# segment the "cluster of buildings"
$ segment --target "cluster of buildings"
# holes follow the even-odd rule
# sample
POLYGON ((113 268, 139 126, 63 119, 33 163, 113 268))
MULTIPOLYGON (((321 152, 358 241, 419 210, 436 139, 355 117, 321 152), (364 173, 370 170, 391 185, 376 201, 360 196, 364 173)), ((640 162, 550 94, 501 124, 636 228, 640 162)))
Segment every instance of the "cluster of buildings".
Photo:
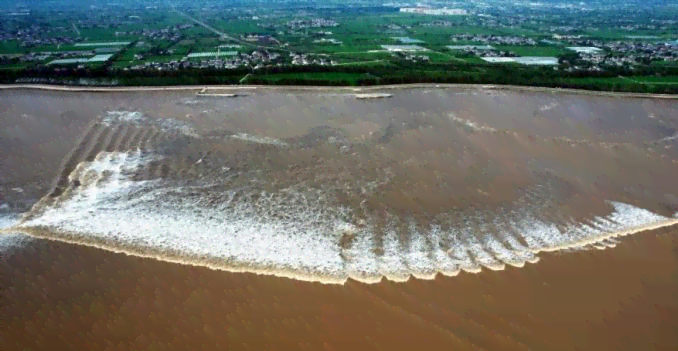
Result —
POLYGON ((332 20, 316 18, 317 19, 303 20, 295 20, 287 22, 287 26, 295 30, 307 28, 335 27, 339 25, 336 21, 332 20))
POLYGON ((253 42, 258 44, 267 45, 281 45, 280 41, 270 35, 254 34, 245 34, 247 35, 242 35, 241 34, 240 39, 248 42, 253 42))
POLYGON ((383 32, 393 34, 406 34, 408 30, 412 29, 412 27, 407 25, 387 24, 389 25, 382 25, 380 29, 383 32))
MULTIPOLYGON (((24 77, 16 80, 16 84, 47 84, 68 85, 81 86, 85 85, 100 86, 115 86, 119 84, 119 80, 101 79, 93 79, 81 78, 73 80, 73 79, 54 78, 24 77)), ((58 72, 61 69, 57 69, 58 72)))
POLYGON ((553 34, 553 38, 557 40, 563 40, 573 44, 577 43, 573 41, 580 40, 585 40, 586 36, 581 34, 577 35, 573 35, 563 34, 565 35, 557 34, 553 34))
POLYGON ((569 72, 579 70, 583 70, 602 71, 604 66, 614 66, 633 65, 637 63, 637 58, 633 56, 612 56, 606 55, 601 52, 579 52, 579 58, 580 58, 578 62, 568 62, 569 66, 564 70, 569 72))
POLYGON ((173 60, 169 62, 158 62, 148 61, 141 64, 125 68, 125 70, 146 70, 150 69, 161 70, 173 70, 193 68, 200 69, 232 69, 242 67, 253 67, 256 69, 273 62, 282 57, 277 53, 271 53, 265 50, 256 50, 251 53, 237 53, 233 55, 230 54, 226 57, 217 55, 211 56, 198 55, 194 56, 189 55, 179 60, 173 60))
POLYGON ((466 54, 471 54, 480 57, 512 57, 517 56, 510 52, 504 51, 497 51, 493 46, 489 45, 451 45, 446 47, 449 49, 462 52, 466 54))
POLYGON ((516 63, 524 65, 551 66, 555 66, 559 64, 558 59, 554 57, 528 56, 524 56, 522 57, 483 57, 482 59, 487 62, 492 63, 516 63))
POLYGON ((646 42, 629 40, 625 41, 602 41, 583 38, 565 40, 570 44, 595 48, 594 52, 583 52, 579 51, 582 60, 596 64, 611 65, 636 64, 649 61, 678 61, 678 44, 670 42, 646 42))
POLYGON ((318 57, 312 57, 311 55, 300 53, 295 53, 291 52, 289 56, 291 60, 292 65, 337 65, 336 61, 332 60, 325 55, 318 55, 318 57))
POLYGON ((1 29, 0 30, 0 41, 4 41, 13 40, 11 39, 15 36, 8 32, 1 29))
POLYGON ((590 31, 594 31, 602 29, 613 31, 636 32, 670 32, 674 30, 676 21, 672 20, 663 20, 653 19, 648 23, 636 23, 630 24, 628 19, 622 17, 618 18, 613 18, 602 20, 596 20, 592 22, 585 20, 574 20, 569 23, 562 25, 552 25, 544 26, 544 30, 554 33, 562 33, 571 34, 579 32, 583 30, 590 31))
POLYGON ((34 24, 15 30, 0 30, 0 41, 14 40, 19 41, 22 47, 42 45, 48 45, 71 44, 79 40, 72 37, 73 27, 47 27, 34 24))
POLYGON ((381 45, 381 47, 385 50, 389 52, 423 52, 428 51, 430 50, 426 48, 418 45, 381 45))
MULTIPOLYGON (((548 27, 548 31, 552 32, 553 33, 575 33, 580 31, 581 27, 577 26, 570 25, 566 26, 552 26, 548 27)), ((559 35, 555 34, 554 37, 555 37, 559 35)), ((567 34, 564 36, 568 36, 567 34)))
POLYGON ((617 27, 620 30, 632 32, 645 31, 656 31, 662 29, 661 26, 660 26, 653 24, 627 24, 625 25, 621 25, 617 27))
POLYGON ((581 45, 591 45, 567 48, 580 54, 576 62, 567 62, 570 66, 566 68, 566 71, 580 70, 584 69, 589 70, 604 70, 604 67, 645 64, 657 60, 678 62, 678 44, 666 43, 649 43, 624 41, 602 42, 595 40, 580 39, 569 41, 581 45))
POLYGON ((422 26, 425 27, 452 27, 457 26, 460 24, 458 22, 454 22, 443 20, 435 20, 435 21, 423 23, 422 26))
MULTIPOLYGON (((63 59, 57 59, 49 62, 47 65, 62 65, 79 64, 83 65, 89 63, 102 63, 110 60, 113 54, 98 54, 92 57, 67 58, 63 59)), ((78 66, 81 67, 85 66, 78 66)))
POLYGON ((482 58, 489 57, 500 57, 509 58, 518 57, 520 56, 516 54, 508 51, 498 50, 491 49, 491 50, 480 49, 476 48, 471 48, 468 52, 474 53, 477 57, 478 56, 482 58))
POLYGON ((404 58, 405 60, 413 62, 429 62, 430 60, 429 56, 423 55, 406 54, 404 58))
POLYGON ((435 8, 425 7, 405 7, 400 9, 400 13, 407 13, 429 15, 467 15, 467 10, 461 9, 435 8))
POLYGON ((143 37, 150 40, 166 40, 175 41, 181 39, 181 31, 195 27, 195 24, 191 23, 185 24, 170 26, 160 29, 151 29, 145 28, 141 30, 137 31, 117 31, 114 33, 116 37, 123 36, 130 36, 143 37))
POLYGON ((460 41, 466 41, 482 43, 486 44, 503 45, 537 45, 537 41, 531 38, 524 37, 520 36, 508 36, 486 35, 462 34, 457 34, 450 37, 453 42, 460 41))
POLYGON ((656 43, 630 42, 616 41, 614 42, 608 42, 601 46, 612 52, 624 53, 626 57, 629 55, 651 60, 674 61, 678 61, 678 44, 666 43, 656 43))
POLYGON ((34 52, 27 54, 19 58, 20 62, 39 62, 44 61, 50 57, 52 53, 43 53, 45 52, 33 53, 34 52))
POLYGON ((96 62, 103 62, 109 59, 117 52, 122 49, 119 47, 111 47, 109 48, 97 48, 89 50, 78 50, 49 52, 34 52, 24 55, 20 58, 20 62, 39 62, 47 60, 49 58, 54 59, 47 64, 66 64, 96 62))
POLYGON ((339 41, 333 38, 320 38, 322 39, 317 39, 312 42, 317 43, 323 44, 325 43, 330 44, 341 45, 344 43, 341 41, 339 41))

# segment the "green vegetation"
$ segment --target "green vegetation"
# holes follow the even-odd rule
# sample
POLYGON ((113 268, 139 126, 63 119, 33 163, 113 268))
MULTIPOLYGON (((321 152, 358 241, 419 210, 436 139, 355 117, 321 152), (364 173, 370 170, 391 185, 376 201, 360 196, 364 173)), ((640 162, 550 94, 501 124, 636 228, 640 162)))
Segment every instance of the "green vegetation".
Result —
POLYGON ((305 73, 289 73, 267 74, 255 74, 249 77, 248 78, 248 83, 255 82, 261 82, 265 84, 292 84, 297 81, 315 82, 315 85, 326 85, 329 83, 336 83, 339 85, 356 86, 361 79, 367 79, 373 77, 368 73, 358 73, 322 72, 307 72, 305 73))
POLYGON ((29 65, 25 63, 17 63, 13 64, 8 64, 0 66, 0 70, 15 71, 20 71, 25 69, 29 67, 29 65))
POLYGON ((653 69, 654 74, 650 74, 648 69, 641 75, 637 75, 633 72, 623 70, 602 74, 598 72, 581 72, 575 78, 563 72, 556 72, 550 68, 492 65, 480 65, 464 63, 453 63, 431 64, 424 66, 404 62, 385 65, 364 65, 279 67, 263 69, 252 72, 247 69, 221 70, 200 70, 190 69, 179 71, 160 71, 153 69, 138 71, 109 71, 104 65, 94 68, 78 69, 74 67, 55 75, 54 69, 34 68, 21 70, 0 70, 0 80, 11 80, 21 77, 47 78, 59 76, 71 79, 86 78, 107 81, 116 80, 122 85, 223 84, 240 84, 240 80, 251 72, 244 84, 305 85, 326 85, 359 86, 383 84, 432 83, 501 84, 573 88, 606 91, 659 93, 678 94, 678 84, 652 84, 647 82, 658 80, 672 82, 677 81, 678 69, 653 69), (658 78, 656 74, 662 74, 663 78, 658 78))
POLYGON ((159 1, 150 11, 131 3, 101 4, 96 7, 52 4, 49 9, 34 11, 35 17, 10 18, 0 29, 0 35, 8 40, 0 41, 0 82, 13 82, 21 78, 56 79, 70 84, 81 78, 117 81, 122 85, 237 84, 247 75, 246 84, 370 85, 426 82, 459 83, 508 84, 620 91, 677 92, 678 63, 670 56, 642 56, 657 49, 638 47, 632 55, 641 56, 636 62, 624 62, 627 47, 609 47, 615 43, 653 43, 678 39, 677 8, 658 4, 626 6, 595 1, 588 4, 589 10, 559 8, 548 2, 540 4, 537 16, 529 5, 503 4, 494 8, 481 8, 474 5, 457 4, 470 12, 469 16, 431 16, 401 13, 395 8, 367 3, 334 3, 322 6, 281 3, 231 4, 225 7, 223 1, 205 0, 198 3, 176 0, 173 8, 159 1), (53 67, 44 65, 53 59, 70 56, 57 54, 42 62, 35 54, 42 52, 91 51, 94 47, 75 47, 75 43, 110 42, 131 41, 107 63, 53 67), (560 58, 558 66, 541 67, 504 63, 489 64, 478 57, 479 52, 450 51, 447 45, 486 44, 519 56, 550 56, 560 58), (394 37, 405 37, 421 41, 427 52, 395 53, 385 51, 381 45, 405 45, 394 37), (597 46, 604 49, 610 62, 601 64, 566 49, 567 46, 597 46), (216 60, 212 57, 195 58, 182 65, 174 64, 193 52, 236 51, 240 54, 216 60), (244 39, 251 34, 271 36, 250 41, 244 39), (217 48, 226 44, 238 44, 239 48, 217 48), (576 42, 575 35, 586 35, 584 42, 576 42), (545 44, 544 40, 558 41, 561 45, 545 44), (204 22, 216 30, 207 29, 199 22, 204 22), (274 58, 261 59, 263 53, 274 58), (554 38, 554 34, 572 36, 554 38))
POLYGON ((11 54, 26 53, 27 49, 20 47, 20 44, 18 40, 9 40, 7 41, 0 41, 0 54, 11 54))
POLYGON ((551 46, 519 46, 503 45, 494 47, 499 50, 511 52, 516 54, 520 56, 549 56, 553 57, 558 56, 569 50, 561 47, 551 46))
POLYGON ((626 79, 630 79, 634 81, 639 82, 650 84, 678 84, 678 76, 643 76, 639 77, 635 77, 625 78, 626 79))

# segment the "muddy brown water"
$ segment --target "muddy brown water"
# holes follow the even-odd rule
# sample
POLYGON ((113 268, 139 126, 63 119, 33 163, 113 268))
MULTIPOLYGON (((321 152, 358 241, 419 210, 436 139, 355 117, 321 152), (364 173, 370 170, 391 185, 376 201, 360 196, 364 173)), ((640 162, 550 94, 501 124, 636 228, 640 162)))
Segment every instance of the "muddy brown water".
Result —
POLYGON ((415 349, 450 350, 674 350, 678 344, 675 337, 678 323, 678 232, 665 230, 638 234, 626 239, 615 248, 562 254, 543 254, 540 263, 498 271, 484 270, 481 274, 461 273, 455 277, 438 276, 435 280, 411 280, 405 283, 385 281, 377 284, 364 284, 350 280, 344 285, 331 285, 246 273, 232 273, 169 263, 80 246, 44 241, 34 242, 0 263, 2 277, 2 331, 6 350, 218 350, 222 349, 255 350, 410 350, 415 349))
POLYGON ((186 344, 207 348, 284 349, 411 348, 423 342, 462 349, 633 349, 649 341, 658 349, 671 349, 676 315, 676 234, 673 226, 616 239, 608 233, 646 227, 670 221, 678 211, 678 114, 676 101, 527 92, 424 88, 390 91, 392 98, 360 100, 345 92, 290 92, 274 89, 253 89, 238 97, 197 96, 192 92, 79 93, 15 90, 0 93, 2 194, 5 212, 26 212, 43 236, 229 270, 262 272, 268 275, 228 272, 112 253, 100 249, 36 239, 21 241, 3 256, 3 298, 10 344, 20 349, 47 349, 52 344, 80 350, 85 344, 96 349, 184 349, 186 344), (270 274, 320 280, 325 275, 345 285, 331 285, 274 277, 270 274), (125 228, 115 217, 141 225, 145 230, 125 228), (567 247, 582 251, 545 254, 538 252, 567 247), (173 220, 196 225, 162 227, 173 220), (412 279, 398 283, 411 274, 431 280, 412 279), (621 337, 612 332, 621 329, 630 331, 621 337), (230 233, 221 247, 221 233, 230 233))

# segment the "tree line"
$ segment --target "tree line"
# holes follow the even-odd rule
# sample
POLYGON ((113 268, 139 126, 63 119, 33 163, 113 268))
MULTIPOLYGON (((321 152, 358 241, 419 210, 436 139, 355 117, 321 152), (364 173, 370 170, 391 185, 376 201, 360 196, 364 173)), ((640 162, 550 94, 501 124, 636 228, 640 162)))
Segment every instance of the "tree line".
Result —
POLYGON ((249 68, 227 69, 199 69, 189 68, 173 71, 160 71, 153 69, 128 71, 111 68, 108 64, 97 67, 33 67, 21 70, 0 70, 0 82, 6 84, 15 82, 19 79, 41 78, 71 84, 83 78, 89 81, 117 81, 119 85, 135 86, 142 85, 187 85, 238 84, 245 75, 252 73, 247 80, 247 84, 282 85, 370 86, 392 84, 435 83, 518 85, 585 89, 590 90, 678 94, 678 84, 646 84, 607 79, 621 76, 628 77, 653 76, 678 76, 678 66, 610 67, 603 71, 583 71, 567 72, 563 70, 555 70, 551 67, 535 67, 516 65, 501 65, 466 63, 439 63, 424 65, 406 62, 396 62, 389 65, 377 66, 321 66, 317 65, 268 67, 253 71, 249 68), (304 73, 317 73, 313 79, 305 78, 304 73), (358 79, 352 78, 357 74, 364 76, 358 79), (325 77, 318 73, 333 73, 325 77), (345 77, 336 73, 347 73, 345 77))

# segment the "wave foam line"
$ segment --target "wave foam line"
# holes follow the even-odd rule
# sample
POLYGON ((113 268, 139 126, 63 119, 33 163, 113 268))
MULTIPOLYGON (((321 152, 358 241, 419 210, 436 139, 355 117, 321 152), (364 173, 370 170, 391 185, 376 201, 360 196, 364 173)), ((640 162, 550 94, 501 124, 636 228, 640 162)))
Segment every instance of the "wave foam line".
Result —
POLYGON ((556 226, 538 220, 525 211, 522 219, 512 221, 498 216, 494 218, 484 215, 476 219, 477 224, 446 230, 434 226, 424 230, 410 223, 405 236, 389 223, 380 235, 370 226, 358 228, 347 222, 339 215, 328 215, 327 209, 310 207, 290 213, 283 219, 261 213, 262 207, 246 202, 213 207, 204 206, 199 200, 186 195, 187 190, 160 180, 148 181, 131 181, 127 175, 150 162, 155 156, 137 151, 130 153, 101 153, 92 162, 81 162, 69 177, 70 182, 80 179, 80 186, 64 193, 64 198, 38 215, 2 231, 22 232, 30 235, 167 261, 238 272, 251 272, 326 283, 343 283, 349 278, 368 283, 378 282, 384 277, 396 281, 406 281, 412 276, 421 279, 432 279, 439 273, 452 276, 462 271, 478 273, 483 267, 494 270, 504 269, 506 265, 521 266, 528 262, 536 262, 538 253, 590 246, 604 248, 615 244, 614 238, 639 232, 678 224, 678 214, 669 218, 623 203, 611 202, 615 212, 604 218, 597 218, 588 225, 572 225, 564 231, 559 231, 556 226), (349 232, 353 240, 343 248, 339 242, 349 232), (494 231, 481 221, 493 224, 499 231, 494 231))
POLYGON ((253 135, 245 133, 239 133, 231 136, 229 138, 242 140, 260 144, 265 144, 274 145, 282 147, 290 146, 288 144, 275 138, 261 136, 253 135))
MULTIPOLYGON (((480 273, 482 266, 495 270, 505 268, 482 260, 477 263, 468 255, 468 251, 484 252, 483 248, 473 244, 469 249, 459 245, 449 255, 435 250, 435 266, 427 266, 425 260, 421 271, 413 270, 412 256, 424 256, 422 252, 411 254, 407 259, 398 251, 388 249, 383 257, 376 258, 368 245, 356 245, 357 251, 364 253, 354 255, 355 260, 346 265, 332 248, 336 244, 331 240, 314 240, 311 235, 306 236, 307 244, 295 245, 289 236, 276 235, 275 227, 264 228, 260 227, 241 232, 237 228, 230 233, 240 233, 227 243, 235 249, 215 254, 215 247, 209 244, 215 239, 212 235, 201 234, 200 222, 177 222, 162 225, 163 221, 181 216, 177 214, 168 214, 161 219, 141 218, 136 221, 129 217, 122 217, 115 221, 111 218, 92 218, 87 221, 100 220, 112 227, 129 225, 130 227, 139 226, 136 231, 147 235, 149 231, 166 231, 167 237, 124 237, 123 233, 107 230, 93 231, 91 227, 76 227, 72 225, 45 226, 28 223, 8 230, 25 233, 34 236, 90 246, 111 251, 183 264, 195 265, 234 272, 247 272, 271 275, 301 280, 343 284, 348 278, 367 283, 381 282, 382 277, 399 282, 407 281, 412 276, 421 279, 433 279, 437 273, 455 277, 461 270, 471 273, 480 273), (178 244, 172 239, 183 239, 188 238, 171 232, 174 226, 190 228, 201 244, 197 246, 195 241, 186 245, 178 244), (270 258, 275 255, 288 259, 279 260, 270 258)), ((584 248, 589 245, 602 250, 609 245, 599 244, 604 240, 678 224, 678 219, 670 219, 659 223, 634 227, 623 231, 608 234, 601 239, 591 239, 557 247, 529 250, 535 255, 529 258, 522 251, 522 261, 516 257, 506 259, 507 264, 520 267, 527 262, 538 262, 537 254, 541 252, 584 248)), ((389 244, 396 244, 398 240, 389 240, 389 244)), ((235 225, 230 228, 244 227, 235 225)))
POLYGON ((0 239, 0 258, 5 259, 3 258, 11 256, 16 250, 26 246, 33 240, 33 238, 24 234, 18 232, 18 231, 10 229, 14 227, 20 220, 20 215, 13 213, 0 213, 0 239))

